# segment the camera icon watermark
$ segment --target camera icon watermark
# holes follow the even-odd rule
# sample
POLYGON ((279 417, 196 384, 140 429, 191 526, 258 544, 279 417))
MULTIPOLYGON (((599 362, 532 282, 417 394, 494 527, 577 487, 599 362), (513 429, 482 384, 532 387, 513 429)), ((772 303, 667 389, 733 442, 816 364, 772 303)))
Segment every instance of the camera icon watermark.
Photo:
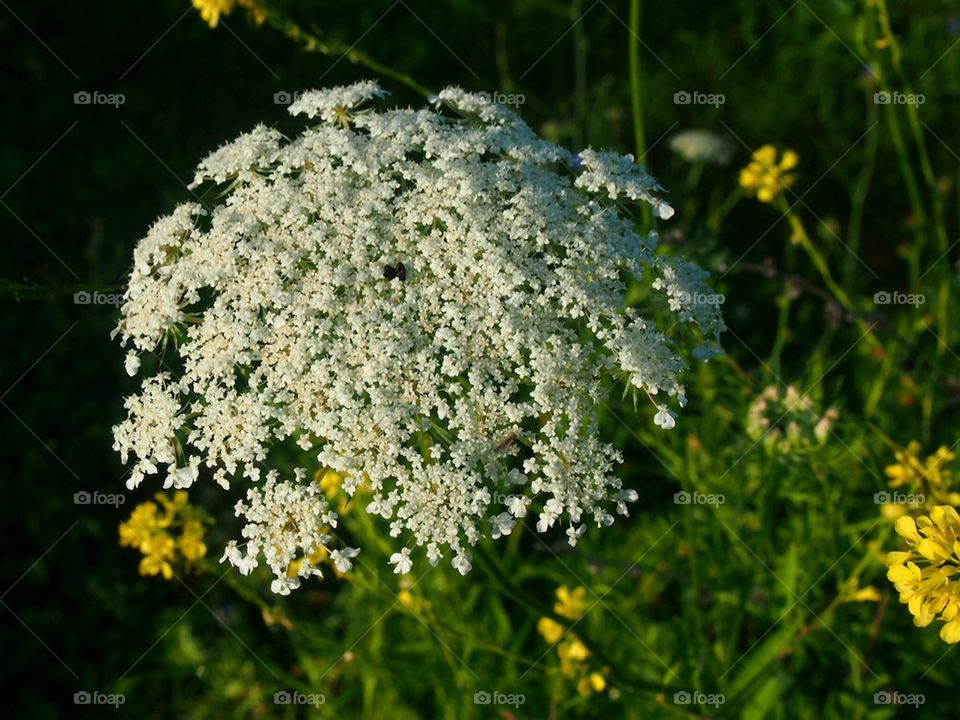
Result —
POLYGON ((688 705, 709 706, 718 707, 725 703, 725 695, 717 693, 704 693, 696 690, 692 691, 683 690, 675 693, 673 697, 674 704, 681 705, 688 705))
POLYGON ((706 505, 716 507, 725 503, 725 494, 707 494, 696 491, 692 492, 680 491, 674 494, 674 504, 681 505, 706 505))
POLYGON ((80 691, 74 694, 73 700, 75 705, 85 705, 110 706, 117 708, 125 703, 125 695, 120 693, 112 694, 104 693, 97 691, 90 692, 86 691, 80 691))
POLYGON ((878 305, 911 305, 915 307, 925 304, 926 299, 924 294, 916 293, 904 293, 897 291, 879 291, 873 295, 874 303, 878 305))
POLYGON ((275 105, 288 106, 299 100, 301 96, 301 92, 297 91, 277 91, 272 98, 275 105))
POLYGON ((874 103, 878 105, 912 105, 919 107, 925 103, 925 96, 922 94, 905 93, 898 91, 879 91, 874 94, 874 103))
POLYGON ((675 105, 708 105, 717 108, 725 103, 725 95, 721 93, 707 93, 697 90, 691 91, 683 90, 674 93, 673 101, 675 105))
POLYGON ((125 95, 121 93, 105 93, 97 91, 77 91, 72 98, 75 105, 105 105, 117 108, 125 103, 125 95))
POLYGON ((124 494, 120 493, 112 493, 110 494, 98 492, 79 491, 74 494, 73 501, 75 505, 103 505, 112 506, 116 508, 124 504, 126 499, 124 494))
POLYGON ((473 694, 473 700, 475 705, 500 705, 518 707, 525 703, 525 695, 518 693, 505 693, 495 690, 493 691, 479 691, 473 694))
POLYGON ((324 704, 326 699, 324 694, 309 694, 296 691, 279 691, 274 694, 273 699, 275 705, 290 705, 318 707, 324 704))
POLYGON ((878 705, 897 705, 918 707, 925 703, 925 696, 920 693, 905 693, 895 690, 881 691, 874 694, 874 703, 878 705))
POLYGON ((123 295, 119 293, 109 293, 80 291, 73 294, 73 302, 77 305, 105 305, 118 306, 122 304, 123 300, 123 295))

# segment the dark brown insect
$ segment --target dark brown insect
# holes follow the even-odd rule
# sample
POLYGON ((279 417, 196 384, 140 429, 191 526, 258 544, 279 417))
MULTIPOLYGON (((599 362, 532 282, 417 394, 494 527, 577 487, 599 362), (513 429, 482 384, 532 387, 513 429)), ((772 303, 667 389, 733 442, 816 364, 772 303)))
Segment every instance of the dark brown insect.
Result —
POLYGON ((512 445, 517 438, 517 434, 514 432, 510 432, 497 444, 495 448, 495 452, 502 452, 512 445))
POLYGON ((399 262, 395 265, 385 265, 383 273, 385 278, 389 280, 398 279, 401 281, 405 281, 406 277, 406 270, 405 266, 402 262, 399 262))

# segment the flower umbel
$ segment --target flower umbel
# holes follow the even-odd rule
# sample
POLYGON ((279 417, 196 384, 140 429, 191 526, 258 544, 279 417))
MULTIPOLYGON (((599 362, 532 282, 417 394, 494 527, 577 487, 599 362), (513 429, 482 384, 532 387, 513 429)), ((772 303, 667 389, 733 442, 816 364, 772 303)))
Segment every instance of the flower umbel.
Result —
MULTIPOLYGON (((591 523, 605 527, 637 497, 614 473, 620 454, 600 437, 597 409, 612 377, 651 401, 651 420, 669 430, 686 400, 681 377, 688 363, 710 356, 724 327, 717 304, 697 301, 711 296, 705 272, 683 259, 657 252, 657 234, 637 231, 630 207, 646 203, 663 219, 673 214, 655 180, 629 156, 584 149, 578 157, 536 136, 513 111, 482 96, 446 88, 429 108, 378 110, 371 104, 385 93, 373 82, 302 93, 289 109, 312 123, 292 140, 263 125, 215 151, 199 165, 194 182, 225 184, 211 210, 189 202, 155 224, 137 246, 117 333, 133 354, 124 366, 144 378, 141 392, 126 400, 128 418, 114 429, 115 449, 135 460, 130 486, 162 472, 168 487, 188 488, 206 468, 224 489, 238 481, 251 485, 251 502, 237 506, 251 532, 284 540, 229 546, 226 558, 248 572, 261 554, 274 571, 278 589, 289 590, 289 563, 301 562, 294 579, 317 569, 304 555, 325 544, 323 525, 333 520, 324 492, 350 499, 363 486, 366 511, 389 521, 391 535, 411 538, 390 560, 396 572, 409 573, 418 547, 433 565, 445 557, 461 574, 471 570, 470 547, 486 536, 504 537, 531 508, 540 533, 559 525, 574 545, 591 523), (283 443, 309 451, 325 471, 323 491, 304 472, 283 483, 268 480, 272 449, 283 443), (150 352, 163 343, 177 355, 178 373, 149 375, 150 352), (305 524, 285 530, 275 503, 289 501, 305 524), (625 307, 630 278, 646 291, 650 307, 625 307)), ((351 558, 341 550, 334 563, 346 568, 351 558)))
POLYGON ((770 454, 787 454, 811 452, 825 445, 839 416, 836 408, 829 408, 821 414, 816 411, 814 403, 810 397, 799 392, 795 386, 789 386, 781 391, 777 386, 768 386, 749 406, 746 424, 747 433, 750 438, 761 443, 770 454))

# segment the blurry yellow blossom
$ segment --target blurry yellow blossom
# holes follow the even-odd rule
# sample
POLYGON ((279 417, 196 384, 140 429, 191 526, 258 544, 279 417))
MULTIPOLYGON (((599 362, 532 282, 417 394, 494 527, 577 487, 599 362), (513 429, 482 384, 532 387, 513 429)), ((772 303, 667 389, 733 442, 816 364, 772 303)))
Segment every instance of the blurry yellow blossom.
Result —
POLYGON ((868 586, 855 591, 848 596, 847 600, 851 602, 877 602, 881 599, 881 595, 878 589, 873 586, 868 586))
POLYGON ((328 499, 335 497, 343 483, 344 474, 328 469, 323 469, 316 474, 319 476, 318 482, 328 499))
MULTIPOLYGON (((578 693, 584 697, 603 690, 608 686, 603 673, 591 670, 589 660, 591 653, 587 646, 566 626, 551 617, 545 616, 540 618, 537 624, 537 631, 548 643, 556 645, 562 675, 574 682, 578 693)), ((585 603, 587 588, 582 586, 571 589, 566 586, 559 586, 556 591, 557 601, 553 609, 556 615, 575 622, 584 616, 586 610, 585 603)))
POLYGON ((889 486, 894 488, 912 484, 920 478, 922 472, 921 465, 918 455, 921 449, 920 443, 916 441, 911 441, 906 448, 895 453, 896 463, 885 467, 885 474, 890 478, 889 486))
POLYGON ((895 453, 895 462, 885 468, 885 474, 889 479, 888 484, 890 488, 907 488, 913 491, 912 495, 901 497, 899 493, 877 493, 890 495, 893 502, 882 505, 881 514, 889 519, 896 519, 907 513, 911 508, 924 507, 930 509, 937 505, 960 505, 960 494, 952 489, 953 475, 950 466, 957 456, 946 446, 942 446, 935 452, 921 460, 921 443, 912 440, 907 446, 895 453))
POLYGON ((762 202, 772 202, 775 197, 785 189, 791 187, 795 181, 795 176, 791 171, 798 163, 798 155, 793 150, 785 150, 778 164, 776 147, 770 145, 765 145, 753 153, 751 162, 740 171, 739 183, 746 191, 748 196, 755 196, 762 202))
POLYGON ((146 502, 135 507, 127 521, 120 524, 119 529, 121 547, 140 547, 144 540, 163 527, 162 520, 158 514, 159 508, 154 502, 146 502))
POLYGON ((561 664, 561 671, 566 675, 576 675, 580 667, 581 663, 587 660, 590 655, 589 649, 577 638, 572 635, 558 645, 557 649, 561 664))
POLYGON ((881 515, 885 518, 891 520, 895 520, 908 513, 909 507, 904 503, 897 503, 889 502, 881 505, 881 515))
POLYGON ((321 468, 315 472, 314 478, 327 498, 331 503, 339 497, 337 508, 338 515, 346 515, 350 508, 349 502, 350 497, 342 488, 346 475, 331 469, 321 468))
POLYGON ((203 20, 206 21, 211 28, 215 28, 218 24, 221 15, 229 15, 235 4, 235 0, 192 0, 192 4, 200 13, 203 20))
POLYGON ((202 521, 196 517, 194 509, 189 505, 187 491, 177 491, 171 499, 164 493, 155 494, 156 502, 150 501, 137 505, 128 519, 119 525, 119 540, 121 547, 136 547, 143 556, 139 565, 140 574, 146 576, 160 575, 169 581, 174 575, 172 564, 176 559, 178 548, 185 561, 194 562, 205 556, 207 548, 203 541, 205 531, 202 521), (179 528, 179 535, 175 537, 172 532, 179 528))
POLYGON ((248 9, 251 13, 256 24, 261 25, 266 18, 265 10, 258 4, 257 0, 192 0, 192 4, 200 13, 202 18, 212 28, 217 27, 221 16, 228 16, 237 4, 248 9))
POLYGON ((896 521, 896 532, 906 540, 908 550, 888 553, 886 559, 888 570, 887 576, 899 593, 900 602, 907 605, 917 627, 927 627, 936 617, 945 622, 939 635, 946 643, 960 642, 960 585, 955 578, 960 569, 960 517, 952 506, 935 506, 928 516, 921 516, 915 520, 909 516, 902 517, 896 521))
POLYGON ((537 630, 549 644, 553 644, 560 640, 563 635, 565 630, 563 626, 552 619, 548 617, 543 617, 538 621, 537 630))
POLYGON ((200 559, 205 556, 208 547, 203 543, 204 531, 203 524, 196 520, 190 520, 185 522, 179 542, 180 550, 184 557, 189 561, 195 561, 200 559))
POLYGON ((175 492, 172 500, 162 493, 158 493, 155 497, 164 508, 164 513, 163 522, 165 527, 170 525, 178 512, 180 512, 188 505, 188 491, 180 490, 175 492))
POLYGON ((593 693, 598 692, 602 692, 606 687, 606 680, 602 674, 598 672, 593 672, 583 678, 578 682, 577 688, 579 695, 588 696, 593 693))
POLYGON ((140 549, 144 556, 139 565, 140 575, 149 576, 160 574, 166 579, 172 579, 173 571, 170 562, 175 556, 175 542, 167 533, 159 532, 148 537, 141 543, 140 549))
POLYGON ((416 597, 409 589, 401 589, 397 595, 402 604, 414 613, 419 614, 430 608, 430 603, 425 599, 416 597))
POLYGON ((585 608, 584 600, 586 595, 586 588, 582 586, 578 587, 571 591, 567 586, 560 586, 556 592, 558 600, 554 607, 554 612, 558 615, 573 620, 577 620, 584 614, 585 608))

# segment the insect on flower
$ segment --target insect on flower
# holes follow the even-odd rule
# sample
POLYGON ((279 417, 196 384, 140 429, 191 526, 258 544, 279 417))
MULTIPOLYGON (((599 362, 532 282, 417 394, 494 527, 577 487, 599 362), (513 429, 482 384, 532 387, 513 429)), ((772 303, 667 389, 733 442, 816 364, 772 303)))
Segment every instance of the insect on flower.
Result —
POLYGON ((401 281, 401 282, 406 280, 406 266, 401 262, 399 262, 395 265, 385 265, 383 273, 384 277, 388 280, 397 279, 401 281))

